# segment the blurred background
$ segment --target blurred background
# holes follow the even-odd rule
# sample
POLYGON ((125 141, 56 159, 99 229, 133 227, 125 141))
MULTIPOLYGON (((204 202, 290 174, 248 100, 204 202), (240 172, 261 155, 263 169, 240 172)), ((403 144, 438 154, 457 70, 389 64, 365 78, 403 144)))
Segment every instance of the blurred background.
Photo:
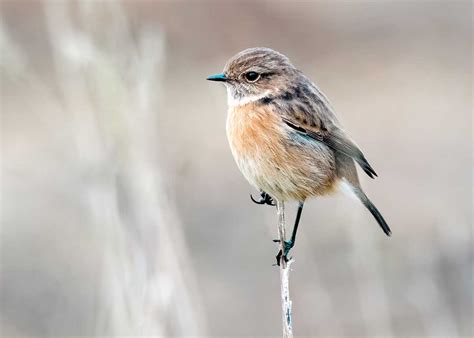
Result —
MULTIPOLYGON (((1 225, 0 324, 2 337, 133 336, 184 337, 281 336, 281 323, 278 268, 272 266, 278 248, 271 240, 276 237, 276 209, 252 204, 248 195, 254 192, 235 166, 225 137, 226 95, 223 86, 205 81, 206 76, 219 72, 231 56, 247 47, 266 46, 281 51, 322 88, 331 100, 344 126, 364 151, 380 177, 374 181, 361 174, 364 188, 390 224, 394 235, 387 239, 362 205, 342 195, 308 201, 303 215, 290 282, 294 312, 294 330, 297 337, 472 337, 473 296, 472 233, 472 3, 468 1, 303 1, 2 1, 0 26, 1 122, 1 225)), ((292 224, 296 206, 290 203, 287 218, 292 224)))

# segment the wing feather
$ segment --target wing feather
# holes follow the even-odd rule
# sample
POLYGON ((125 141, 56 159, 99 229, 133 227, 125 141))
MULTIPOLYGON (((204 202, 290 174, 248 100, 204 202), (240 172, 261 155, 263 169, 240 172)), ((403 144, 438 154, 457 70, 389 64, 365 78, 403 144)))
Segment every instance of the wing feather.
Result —
POLYGON ((354 159, 369 177, 374 178, 377 174, 368 162, 364 155, 357 145, 349 138, 339 124, 326 98, 313 83, 306 84, 306 86, 301 86, 293 89, 293 93, 289 95, 285 93, 279 103, 279 111, 283 111, 282 119, 292 129, 317 141, 322 142, 335 151, 342 153, 354 159), (292 100, 284 100, 289 96, 292 100))

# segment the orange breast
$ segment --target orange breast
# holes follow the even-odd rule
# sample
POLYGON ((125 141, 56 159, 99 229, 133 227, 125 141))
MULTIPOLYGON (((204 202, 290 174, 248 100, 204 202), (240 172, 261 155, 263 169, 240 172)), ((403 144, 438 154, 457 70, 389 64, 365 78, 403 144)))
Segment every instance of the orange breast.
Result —
POLYGON ((292 139, 294 135, 282 121, 277 112, 273 111, 271 106, 265 105, 248 104, 242 106, 234 107, 229 110, 227 121, 227 134, 233 155, 239 168, 248 181, 257 188, 263 190, 279 200, 303 200, 312 195, 318 195, 326 193, 330 190, 334 182, 334 160, 332 152, 324 146, 310 141, 306 144, 292 139))
POLYGON ((279 149, 282 145, 283 131, 279 117, 275 115, 269 107, 246 104, 248 105, 232 108, 229 112, 227 123, 227 133, 232 150, 237 156, 252 159, 256 159, 271 156, 273 161, 280 162, 284 159, 278 157, 282 155, 283 149, 279 149))

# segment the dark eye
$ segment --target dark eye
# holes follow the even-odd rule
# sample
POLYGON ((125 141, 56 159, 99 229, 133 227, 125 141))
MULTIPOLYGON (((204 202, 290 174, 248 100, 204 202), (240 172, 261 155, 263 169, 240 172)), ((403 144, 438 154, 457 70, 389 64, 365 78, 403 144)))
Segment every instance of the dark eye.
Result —
POLYGON ((260 74, 259 74, 255 72, 252 71, 245 73, 245 77, 248 82, 253 82, 257 81, 260 77, 260 74))

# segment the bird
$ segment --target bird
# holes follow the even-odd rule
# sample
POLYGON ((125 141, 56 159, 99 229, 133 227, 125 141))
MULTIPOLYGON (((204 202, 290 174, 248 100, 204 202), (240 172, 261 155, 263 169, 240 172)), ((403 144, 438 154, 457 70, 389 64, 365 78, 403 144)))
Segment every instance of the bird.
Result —
POLYGON ((297 201, 298 207, 291 237, 286 241, 276 257, 278 266, 282 257, 288 262, 288 253, 295 244, 298 227, 305 202, 308 198, 324 196, 339 191, 347 192, 356 197, 369 211, 387 236, 391 236, 391 230, 381 214, 362 189, 356 167, 356 163, 371 178, 375 178, 377 174, 358 146, 348 135, 337 118, 334 110, 325 94, 301 71, 292 64, 287 56, 269 48, 257 47, 243 50, 232 57, 226 64, 222 73, 209 76, 207 80, 221 82, 226 86, 228 110, 226 124, 226 132, 231 151, 237 165, 243 175, 250 184, 260 191, 260 200, 251 199, 258 204, 275 205, 275 200, 280 202, 297 201))

